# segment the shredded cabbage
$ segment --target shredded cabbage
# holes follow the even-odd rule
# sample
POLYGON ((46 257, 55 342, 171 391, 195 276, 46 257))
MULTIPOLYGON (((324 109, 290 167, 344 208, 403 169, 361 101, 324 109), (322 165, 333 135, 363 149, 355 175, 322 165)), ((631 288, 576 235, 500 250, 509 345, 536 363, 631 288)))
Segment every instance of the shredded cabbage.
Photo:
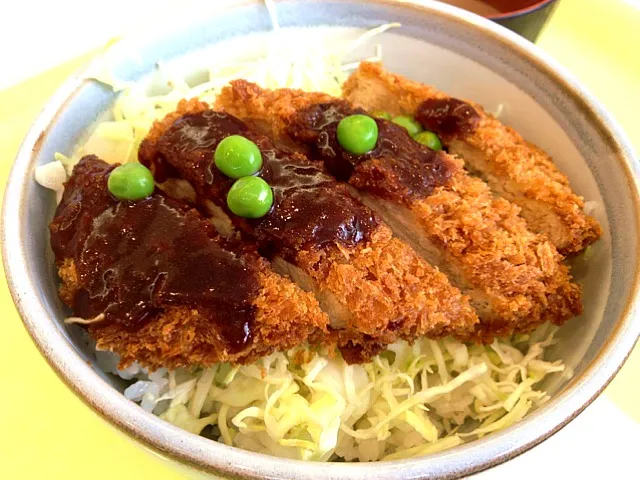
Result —
POLYGON ((564 371, 561 361, 549 362, 544 360, 545 349, 553 344, 557 327, 544 326, 533 334, 495 341, 492 345, 466 345, 449 338, 438 341, 420 339, 412 345, 402 342, 391 345, 388 350, 365 365, 347 365, 341 357, 332 358, 316 353, 306 364, 295 363, 300 356, 298 349, 270 355, 251 365, 234 367, 225 363, 207 369, 164 371, 151 380, 141 371, 134 373, 139 380, 124 392, 131 400, 141 402, 148 391, 158 385, 151 393, 156 402, 146 407, 168 421, 193 433, 201 433, 207 426, 211 427, 207 435, 221 442, 254 451, 290 458, 323 461, 339 458, 348 461, 369 461, 405 458, 436 452, 508 427, 549 398, 544 391, 536 389, 536 385, 550 373, 564 371), (170 382, 170 375, 181 380, 170 382))
MULTIPOLYGON (((97 359, 106 369, 132 382, 123 395, 166 420, 195 434, 203 434, 226 444, 283 457, 321 461, 340 459, 351 461, 387 460, 419 456, 457 446, 468 440, 508 427, 549 398, 537 385, 549 374, 565 370, 561 361, 546 361, 544 352, 554 341, 555 327, 546 326, 533 333, 495 341, 490 345, 466 345, 450 338, 438 341, 419 339, 412 346, 403 341, 392 345, 369 364, 348 366, 343 359, 315 353, 307 363, 300 365, 294 359, 310 357, 293 350, 264 357, 254 364, 236 367, 224 363, 205 369, 148 372, 135 364, 123 371, 117 371, 113 355, 97 351, 97 359)), ((209 70, 208 80, 191 88, 180 75, 158 62, 158 72, 166 81, 170 91, 161 95, 147 96, 145 86, 118 81, 107 68, 98 67, 93 76, 120 92, 110 120, 99 123, 85 143, 69 158, 57 153, 55 161, 35 169, 38 183, 57 192, 58 200, 65 180, 82 154, 93 153, 110 162, 135 162, 139 145, 154 121, 174 110, 179 99, 197 97, 210 103, 230 79, 245 78, 267 87, 290 87, 338 94, 347 71, 358 65, 342 63, 345 54, 396 24, 383 25, 360 36, 339 52, 318 44, 284 44, 279 37, 279 27, 272 1, 266 1, 275 28, 268 56, 253 61, 219 65, 209 70)), ((376 45, 373 60, 381 60, 381 47, 376 45)))
MULTIPOLYGON (((154 121, 175 110, 178 102, 184 98, 197 98, 212 104, 217 94, 232 79, 243 78, 268 88, 288 87, 310 91, 323 91, 339 97, 341 93, 341 86, 349 71, 357 66, 358 62, 344 64, 341 59, 374 36, 401 25, 396 23, 381 25, 361 35, 347 46, 336 51, 319 42, 292 44, 280 38, 274 3, 270 0, 266 0, 274 27, 268 55, 251 61, 232 63, 215 63, 208 71, 208 80, 191 88, 181 75, 169 68, 162 62, 157 62, 157 75, 166 81, 169 91, 159 95, 147 95, 147 85, 122 81, 115 78, 107 66, 97 62, 87 76, 112 88, 119 95, 112 109, 112 120, 100 122, 87 140, 79 146, 69 159, 59 154, 54 161, 36 168, 36 182, 57 192, 62 192, 64 182, 74 166, 85 154, 94 154, 110 163, 137 162, 139 147, 154 121), (60 176, 62 165, 68 175, 60 176)), ((366 59, 377 62, 382 59, 381 45, 374 45, 374 54, 366 59)))

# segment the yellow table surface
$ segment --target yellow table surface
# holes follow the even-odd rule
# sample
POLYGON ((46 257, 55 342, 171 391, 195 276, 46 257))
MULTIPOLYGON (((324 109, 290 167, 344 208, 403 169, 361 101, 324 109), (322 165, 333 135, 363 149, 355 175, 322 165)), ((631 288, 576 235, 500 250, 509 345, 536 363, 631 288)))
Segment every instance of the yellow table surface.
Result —
MULTIPOLYGON (((2 332, 0 339, 0 478, 12 479, 33 478, 63 479, 90 478, 94 480, 148 478, 159 480, 179 479, 183 477, 127 440, 103 421, 71 393, 55 375, 32 344, 11 301, 4 276, 0 271, 0 312, 2 316, 2 332)), ((632 6, 628 0, 564 0, 540 40, 539 45, 572 71, 603 103, 622 125, 634 144, 636 151, 640 151, 640 123, 636 120, 640 107, 640 56, 637 51, 640 40, 640 9, 632 6)), ((89 59, 91 54, 65 64, 12 88, 0 92, 0 193, 2 193, 11 164, 21 141, 32 121, 47 100, 64 79, 89 59)), ((606 391, 606 395, 636 421, 640 421, 640 347, 637 347, 625 366, 606 391)))

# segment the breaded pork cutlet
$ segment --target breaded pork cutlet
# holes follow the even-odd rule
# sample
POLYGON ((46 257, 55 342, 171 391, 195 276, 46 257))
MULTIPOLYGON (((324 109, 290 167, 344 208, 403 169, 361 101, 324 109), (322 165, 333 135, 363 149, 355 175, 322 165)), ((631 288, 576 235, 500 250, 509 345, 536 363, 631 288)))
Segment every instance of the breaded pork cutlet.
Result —
POLYGON ((195 101, 182 101, 176 113, 156 123, 142 144, 139 153, 140 162, 151 167, 159 181, 168 176, 188 181, 196 192, 199 202, 210 201, 224 211, 243 234, 257 243, 260 253, 272 259, 276 271, 288 275, 306 290, 313 292, 330 318, 331 334, 317 341, 324 343, 337 342, 348 362, 367 360, 385 345, 402 337, 411 340, 418 336, 439 337, 450 334, 461 335, 471 330, 477 319, 466 298, 439 272, 423 260, 408 246, 396 238, 372 211, 349 193, 345 185, 340 184, 324 171, 322 164, 309 162, 303 155, 286 153, 278 149, 264 136, 249 130, 245 124, 231 115, 210 110, 206 104, 195 101), (217 145, 229 135, 240 135, 254 142, 261 152, 263 163, 260 175, 272 188, 274 197, 273 207, 264 217, 251 220, 234 215, 227 209, 226 198, 233 181, 217 170, 213 160, 217 145))
POLYGON ((482 322, 470 338, 487 341, 494 337, 529 330, 546 321, 560 324, 581 311, 580 288, 572 283, 568 270, 554 246, 545 237, 529 231, 524 220, 518 216, 519 208, 505 200, 494 197, 485 183, 466 174, 461 161, 443 152, 435 152, 413 140, 403 128, 385 120, 376 119, 379 135, 375 148, 365 155, 354 155, 346 152, 337 141, 336 131, 338 122, 348 115, 366 112, 352 108, 347 102, 319 93, 307 93, 285 89, 269 91, 240 79, 221 91, 217 106, 268 132, 277 142, 305 153, 312 159, 321 160, 333 175, 354 187, 362 199, 382 216, 398 236, 410 244, 425 258, 445 272, 470 298, 482 322))
POLYGON ((96 341, 98 349, 112 351, 120 355, 122 368, 135 361, 152 369, 163 367, 207 366, 219 362, 246 363, 275 351, 289 349, 326 330, 328 319, 314 297, 271 270, 267 262, 250 246, 221 239, 210 222, 194 210, 157 192, 139 201, 118 201, 108 192, 107 183, 110 172, 115 168, 94 156, 86 156, 75 166, 50 227, 51 242, 62 283, 59 294, 96 341))
POLYGON ((412 114, 425 128, 438 134, 450 152, 463 158, 468 169, 478 174, 487 182, 494 193, 518 205, 531 230, 548 236, 561 254, 566 255, 578 253, 601 236, 601 228, 597 221, 583 212, 584 200, 572 191, 567 177, 559 171, 549 156, 539 148, 527 142, 514 130, 503 124, 477 104, 452 98, 433 87, 411 81, 401 76, 392 74, 376 63, 362 62, 359 67, 343 85, 343 97, 355 106, 371 111, 384 110, 393 115, 402 114, 412 114))

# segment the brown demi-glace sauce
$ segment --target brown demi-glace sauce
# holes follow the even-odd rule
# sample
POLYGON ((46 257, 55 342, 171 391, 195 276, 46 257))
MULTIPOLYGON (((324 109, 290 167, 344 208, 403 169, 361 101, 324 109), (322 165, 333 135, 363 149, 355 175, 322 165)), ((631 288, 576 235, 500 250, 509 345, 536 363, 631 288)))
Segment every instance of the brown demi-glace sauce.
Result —
POLYGON ((446 139, 455 136, 468 134, 474 132, 480 119, 478 112, 470 105, 464 101, 453 98, 430 98, 421 103, 417 109, 415 117, 422 125, 426 129, 436 133, 446 139))
POLYGON ((230 352, 240 352, 251 340, 251 328, 255 313, 251 301, 259 294, 258 275, 260 260, 255 255, 220 239, 212 225, 194 211, 158 192, 140 201, 118 201, 108 192, 107 179, 115 165, 110 165, 93 156, 86 156, 76 165, 50 227, 52 248, 59 263, 69 258, 75 262, 79 286, 72 305, 75 315, 88 319, 104 313, 104 324, 117 323, 128 329, 137 329, 158 316, 166 306, 185 306, 193 308, 211 319, 212 325, 227 342, 230 352))
POLYGON ((398 203, 408 203, 413 199, 426 197, 436 188, 447 183, 452 174, 454 167, 441 152, 436 152, 413 140, 403 128, 387 120, 376 119, 379 133, 376 147, 371 151, 362 155, 355 155, 348 152, 339 145, 336 132, 338 123, 345 117, 356 113, 367 114, 362 110, 353 108, 346 102, 337 101, 312 105, 297 112, 291 119, 287 132, 294 141, 305 145, 311 149, 310 157, 323 160, 327 168, 336 178, 348 182, 357 188, 398 203))
POLYGON ((270 212, 262 218, 251 220, 243 219, 231 214, 235 224, 246 234, 257 240, 262 253, 269 256, 276 254, 289 258, 294 258, 298 251, 337 242, 347 246, 353 246, 370 238, 370 234, 380 222, 376 215, 348 193, 347 189, 325 172, 321 163, 309 161, 301 155, 286 153, 274 147, 267 137, 251 132, 245 124, 233 116, 211 110, 185 115, 176 121, 158 140, 150 155, 147 148, 141 149, 140 162, 151 166, 155 173, 158 165, 165 171, 169 169, 191 183, 196 190, 201 200, 210 200, 222 208, 226 208, 226 195, 234 180, 227 177, 218 170, 214 163, 214 152, 219 142, 228 136, 236 134, 244 136, 257 144, 263 157, 263 168, 258 174, 272 187, 274 194, 274 204, 270 212))

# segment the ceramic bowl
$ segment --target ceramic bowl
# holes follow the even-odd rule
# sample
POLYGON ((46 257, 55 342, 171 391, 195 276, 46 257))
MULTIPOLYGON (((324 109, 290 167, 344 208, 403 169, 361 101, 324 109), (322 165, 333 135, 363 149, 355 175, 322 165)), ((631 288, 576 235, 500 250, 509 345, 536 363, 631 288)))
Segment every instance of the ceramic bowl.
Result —
MULTIPOLYGON (((301 35, 300 28, 313 27, 306 34, 338 38, 394 20, 404 26, 380 36, 386 65, 393 71, 437 86, 457 96, 473 99, 492 111, 502 104, 502 120, 551 153, 561 169, 568 174, 574 188, 590 202, 605 231, 585 268, 576 273, 584 285, 585 315, 570 321, 560 332, 560 341, 550 355, 563 359, 575 374, 555 377, 545 386, 552 396, 550 402, 507 430, 426 458, 371 464, 336 463, 323 465, 288 460, 247 452, 187 433, 142 410, 121 395, 123 384, 100 370, 75 330, 64 327, 65 310, 57 294, 57 278, 46 232, 55 204, 53 193, 38 186, 33 179, 35 166, 51 161, 55 152, 70 154, 98 117, 103 117, 115 99, 114 92, 80 73, 64 84, 47 105, 24 140, 8 182, 4 204, 2 244, 6 272, 12 294, 25 325, 44 357, 74 392, 113 425, 152 450, 199 474, 233 478, 357 479, 452 478, 485 469, 525 451, 556 432, 579 413, 602 391, 630 353, 640 331, 640 322, 637 317, 640 239, 637 163, 620 129, 598 103, 564 70, 529 42, 485 19, 436 2, 375 0, 367 1, 277 1, 281 25, 292 35, 301 35)), ((208 7, 147 23, 109 49, 105 55, 117 78, 148 83, 157 60, 180 69, 192 69, 193 80, 208 62, 258 53, 271 26, 265 6, 258 0, 210 2, 208 7)))

